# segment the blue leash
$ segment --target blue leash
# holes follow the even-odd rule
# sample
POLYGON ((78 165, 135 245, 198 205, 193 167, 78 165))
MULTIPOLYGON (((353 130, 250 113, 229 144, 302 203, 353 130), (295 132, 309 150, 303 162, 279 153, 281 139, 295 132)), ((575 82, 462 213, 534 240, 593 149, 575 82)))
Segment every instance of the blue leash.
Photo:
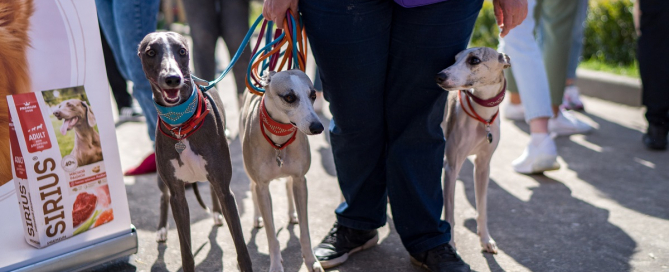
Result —
MULTIPOLYGON (((245 36, 239 48, 231 59, 230 63, 217 79, 212 81, 208 81, 192 75, 190 76, 195 80, 207 82, 206 86, 197 85, 202 92, 210 90, 226 76, 237 62, 245 49, 248 45, 251 38, 257 27, 264 19, 263 15, 261 13, 255 21, 245 36)), ((274 25, 272 21, 268 21, 267 27, 267 31, 265 35, 265 46, 258 50, 252 57, 249 63, 246 76, 249 83, 251 80, 251 65, 258 56, 265 54, 271 50, 273 46, 282 40, 285 36, 285 31, 280 34, 277 38, 269 42, 272 38, 272 29, 274 25)), ((292 15, 288 12, 288 16, 293 33, 292 37, 293 44, 297 44, 296 22, 292 15)), ((293 50, 292 54, 293 60, 293 68, 299 67, 298 62, 297 46, 293 46, 293 50)), ((262 69, 265 70, 269 68, 270 64, 266 58, 261 65, 262 69)), ((258 92, 264 93, 264 89, 259 87, 254 84, 249 84, 253 89, 258 92)), ((281 52, 278 57, 283 56, 286 52, 281 52)), ((302 20, 300 16, 299 21, 301 27, 302 25, 302 20)), ((262 37, 257 38, 262 39, 262 37)))

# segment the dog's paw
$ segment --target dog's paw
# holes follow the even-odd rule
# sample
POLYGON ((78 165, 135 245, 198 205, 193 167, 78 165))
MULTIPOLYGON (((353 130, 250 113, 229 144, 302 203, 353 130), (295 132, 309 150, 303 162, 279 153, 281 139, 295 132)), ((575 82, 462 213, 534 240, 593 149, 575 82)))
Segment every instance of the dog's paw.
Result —
POLYGON ((256 228, 261 228, 265 225, 264 224, 262 217, 256 217, 254 220, 253 226, 256 228))
POLYGON ((290 214, 289 215, 289 223, 292 224, 298 224, 298 218, 297 213, 292 213, 290 214))
POLYGON ((217 212, 213 212, 212 215, 214 223, 214 225, 218 226, 222 226, 223 224, 223 217, 221 213, 217 212))
POLYGON ((324 270, 321 265, 317 260, 316 262, 311 265, 312 266, 307 265, 308 271, 311 272, 324 272, 324 270))
POLYGON ((482 251, 494 254, 496 254, 498 253, 498 249, 496 243, 492 238, 488 236, 487 238, 483 238, 482 236, 481 241, 482 251))
POLYGON ((284 272, 284 270, 281 263, 277 264, 271 264, 271 266, 269 270, 271 272, 284 272))
POLYGON ((161 242, 165 242, 167 239, 167 230, 165 227, 161 227, 156 233, 156 242, 161 243, 161 242))

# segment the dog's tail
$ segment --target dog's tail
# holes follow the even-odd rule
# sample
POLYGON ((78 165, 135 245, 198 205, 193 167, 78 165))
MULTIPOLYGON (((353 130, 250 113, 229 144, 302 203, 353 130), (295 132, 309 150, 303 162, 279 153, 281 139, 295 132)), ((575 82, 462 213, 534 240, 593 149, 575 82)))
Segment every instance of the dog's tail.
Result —
POLYGON ((210 211, 203 201, 200 195, 198 187, 197 182, 192 184, 194 194, 195 194, 197 200, 201 207, 207 211, 208 214, 210 211))

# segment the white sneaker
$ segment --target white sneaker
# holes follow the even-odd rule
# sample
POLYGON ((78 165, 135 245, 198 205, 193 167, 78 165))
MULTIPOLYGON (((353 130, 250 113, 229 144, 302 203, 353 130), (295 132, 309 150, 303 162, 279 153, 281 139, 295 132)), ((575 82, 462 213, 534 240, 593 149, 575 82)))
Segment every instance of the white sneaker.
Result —
POLYGON ((524 121, 525 117, 524 108, 522 104, 517 104, 507 103, 504 108, 503 114, 506 119, 508 119, 518 121, 524 121))
POLYGON ((562 107, 569 110, 583 110, 584 108, 582 101, 580 99, 580 95, 578 87, 574 85, 570 85, 572 86, 567 86, 564 93, 562 107))
POLYGON ((513 161, 512 164, 514 171, 523 174, 537 174, 545 171, 556 170, 561 167, 557 161, 557 150, 553 140, 549 135, 545 135, 544 139, 540 142, 536 144, 531 142, 524 151, 521 156, 513 161))
POLYGON ((591 126, 584 122, 579 120, 573 115, 568 111, 564 110, 560 110, 556 118, 550 118, 548 122, 548 129, 551 133, 555 133, 560 136, 570 135, 575 134, 583 134, 588 132, 593 129, 591 126))

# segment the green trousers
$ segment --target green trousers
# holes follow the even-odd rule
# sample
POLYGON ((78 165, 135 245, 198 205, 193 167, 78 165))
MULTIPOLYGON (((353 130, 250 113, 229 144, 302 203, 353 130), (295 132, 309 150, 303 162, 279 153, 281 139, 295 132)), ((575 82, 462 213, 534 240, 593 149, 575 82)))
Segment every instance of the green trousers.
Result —
MULTIPOLYGON (((534 18, 537 23, 537 27, 536 32, 539 43, 542 49, 545 68, 547 73, 552 105, 557 106, 561 104, 565 88, 566 74, 571 46, 571 40, 573 25, 575 21, 579 2, 578 0, 537 0, 537 4, 534 13, 534 18)), ((507 82, 507 89, 512 92, 517 92, 518 89, 510 68, 505 71, 507 82)))

